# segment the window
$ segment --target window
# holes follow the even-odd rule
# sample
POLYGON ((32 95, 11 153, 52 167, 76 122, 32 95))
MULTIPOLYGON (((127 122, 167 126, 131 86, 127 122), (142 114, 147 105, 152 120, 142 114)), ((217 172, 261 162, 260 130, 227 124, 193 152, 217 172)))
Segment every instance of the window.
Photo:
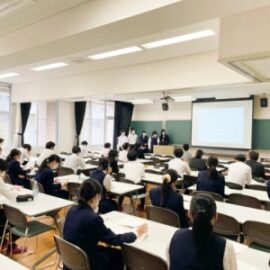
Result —
POLYGON ((9 115, 10 109, 10 96, 8 92, 0 92, 0 137, 4 139, 5 140, 4 147, 5 147, 9 146, 10 142, 10 135, 9 137, 10 131, 10 113, 9 115))
POLYGON ((25 143, 29 143, 33 146, 44 146, 47 141, 52 141, 56 142, 57 134, 57 123, 58 107, 57 102, 53 101, 48 102, 46 101, 41 101, 37 102, 32 102, 31 109, 30 113, 25 132, 24 139, 25 143))
POLYGON ((99 146, 103 145, 106 142, 113 142, 114 124, 114 102, 108 101, 92 101, 87 104, 85 116, 80 138, 81 141, 85 140, 89 142, 90 145, 99 146))

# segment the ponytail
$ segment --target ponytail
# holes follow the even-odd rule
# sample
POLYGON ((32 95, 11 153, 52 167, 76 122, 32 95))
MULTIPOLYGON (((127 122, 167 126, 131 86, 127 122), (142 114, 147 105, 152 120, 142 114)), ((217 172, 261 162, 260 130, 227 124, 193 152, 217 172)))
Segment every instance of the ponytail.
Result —
POLYGON ((47 168, 48 168, 48 164, 54 161, 57 161, 55 162, 60 163, 61 161, 60 157, 58 155, 54 154, 50 156, 44 160, 41 164, 39 168, 39 171, 41 171, 47 168))
POLYGON ((213 178, 217 177, 218 173, 216 169, 216 168, 218 164, 218 159, 216 157, 212 156, 210 156, 207 161, 208 167, 208 176, 209 178, 213 178))
POLYGON ((215 217, 216 213, 216 206, 215 202, 211 196, 204 194, 199 194, 192 197, 191 203, 190 210, 193 222, 192 230, 193 238, 197 253, 201 252, 205 247, 211 238, 213 234, 213 226, 211 222, 214 217, 215 217))
POLYGON ((21 151, 17 149, 13 149, 9 152, 11 153, 7 156, 6 161, 9 162, 15 158, 16 156, 20 156, 21 155, 21 151))
POLYGON ((98 194, 102 194, 102 189, 103 191, 101 184, 97 181, 93 179, 88 179, 84 181, 79 190, 78 195, 79 193, 79 198, 78 203, 81 205, 88 205, 88 201, 90 200, 98 194))

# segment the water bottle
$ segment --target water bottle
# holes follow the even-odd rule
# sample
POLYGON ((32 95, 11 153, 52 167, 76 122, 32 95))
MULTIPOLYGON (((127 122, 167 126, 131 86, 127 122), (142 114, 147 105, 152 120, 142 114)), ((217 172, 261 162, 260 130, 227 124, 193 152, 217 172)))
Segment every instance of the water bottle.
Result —
POLYGON ((33 197, 36 197, 38 195, 39 191, 38 184, 36 180, 35 179, 32 190, 33 194, 33 197))

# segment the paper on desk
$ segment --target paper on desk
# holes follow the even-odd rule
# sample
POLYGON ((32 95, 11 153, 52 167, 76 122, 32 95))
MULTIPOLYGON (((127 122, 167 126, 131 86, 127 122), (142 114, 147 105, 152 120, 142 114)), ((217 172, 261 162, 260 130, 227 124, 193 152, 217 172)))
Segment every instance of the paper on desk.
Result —
POLYGON ((131 228, 135 228, 142 225, 146 223, 144 220, 138 220, 137 218, 129 217, 124 217, 124 218, 117 220, 115 223, 118 225, 131 228))
POLYGON ((256 267, 244 262, 240 260, 237 260, 237 265, 239 270, 260 270, 260 269, 256 267))

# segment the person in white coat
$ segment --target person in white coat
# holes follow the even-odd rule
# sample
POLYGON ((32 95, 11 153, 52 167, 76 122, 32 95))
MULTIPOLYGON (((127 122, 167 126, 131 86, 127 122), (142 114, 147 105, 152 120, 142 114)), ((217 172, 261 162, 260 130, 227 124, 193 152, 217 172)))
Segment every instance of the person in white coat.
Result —
POLYGON ((39 166, 41 166, 42 162, 47 158, 54 154, 55 154, 54 147, 55 149, 55 143, 51 141, 50 141, 46 143, 45 148, 43 151, 40 155, 36 163, 39 166))
POLYGON ((26 163, 30 161, 31 153, 32 148, 30 144, 24 144, 23 146, 19 148, 19 149, 21 153, 20 164, 23 164, 23 166, 25 162, 26 163))
POLYGON ((123 144, 128 142, 128 136, 127 138, 125 130, 121 130, 120 135, 118 138, 117 148, 119 151, 123 149, 122 148, 123 144))
POLYGON ((71 168, 74 172, 76 174, 79 168, 80 169, 84 169, 86 168, 86 164, 83 158, 82 157, 81 152, 81 148, 77 146, 74 146, 72 149, 72 154, 67 157, 63 164, 64 167, 71 168))

